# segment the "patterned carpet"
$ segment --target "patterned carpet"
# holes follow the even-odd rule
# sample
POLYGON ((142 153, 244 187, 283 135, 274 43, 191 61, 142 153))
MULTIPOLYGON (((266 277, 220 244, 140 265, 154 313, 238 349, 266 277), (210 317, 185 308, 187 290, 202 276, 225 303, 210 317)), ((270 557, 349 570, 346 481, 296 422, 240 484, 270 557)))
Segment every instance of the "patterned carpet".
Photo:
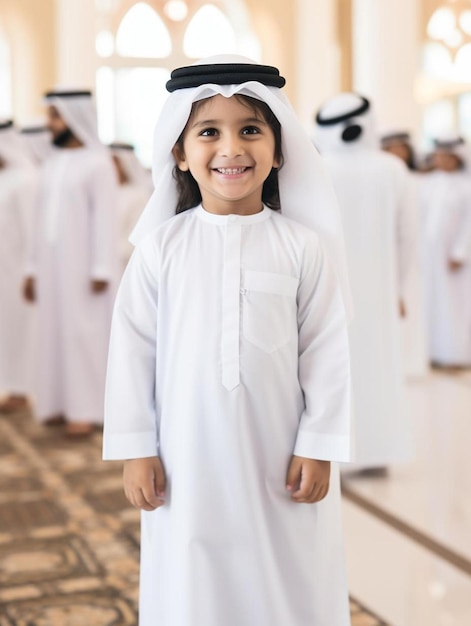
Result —
MULTIPOLYGON (((97 433, 87 440, 71 442, 65 438, 61 427, 43 427, 35 423, 27 413, 0 417, 0 626, 136 626, 137 620, 139 533, 139 513, 126 504, 121 485, 121 463, 101 462, 101 435, 97 433)), ((352 626, 387 626, 352 599, 352 626)))

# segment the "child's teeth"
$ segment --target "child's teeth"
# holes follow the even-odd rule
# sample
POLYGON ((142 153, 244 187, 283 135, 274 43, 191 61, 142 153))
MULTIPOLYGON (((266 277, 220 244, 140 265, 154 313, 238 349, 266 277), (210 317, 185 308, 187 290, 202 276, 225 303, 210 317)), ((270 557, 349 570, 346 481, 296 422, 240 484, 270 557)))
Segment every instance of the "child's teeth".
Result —
POLYGON ((245 171, 245 167, 241 168, 218 168, 218 171, 223 174, 228 175, 234 175, 239 174, 245 171))

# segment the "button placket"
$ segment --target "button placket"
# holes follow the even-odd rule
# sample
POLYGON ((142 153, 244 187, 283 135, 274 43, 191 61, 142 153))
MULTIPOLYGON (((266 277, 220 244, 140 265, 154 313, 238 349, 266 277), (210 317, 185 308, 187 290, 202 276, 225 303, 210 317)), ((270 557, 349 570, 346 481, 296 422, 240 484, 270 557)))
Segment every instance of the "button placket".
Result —
POLYGON ((225 388, 230 391, 237 387, 240 383, 239 345, 240 341, 240 297, 241 285, 240 272, 241 232, 241 226, 236 216, 230 216, 226 224, 222 294, 222 327, 221 350, 222 372, 222 383, 225 388))

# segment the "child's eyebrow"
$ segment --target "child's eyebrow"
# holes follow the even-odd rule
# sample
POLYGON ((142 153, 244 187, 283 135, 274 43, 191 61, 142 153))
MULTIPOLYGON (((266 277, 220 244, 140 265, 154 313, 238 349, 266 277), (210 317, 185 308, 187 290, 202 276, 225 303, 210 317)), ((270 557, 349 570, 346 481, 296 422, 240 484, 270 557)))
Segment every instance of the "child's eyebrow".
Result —
MULTIPOLYGON (((214 126, 220 125, 224 120, 209 119, 207 120, 201 120, 193 123, 192 126, 193 128, 198 127, 215 125, 214 126)), ((237 121, 237 123, 241 125, 252 124, 266 125, 266 121, 261 118, 253 117, 245 118, 237 121)))

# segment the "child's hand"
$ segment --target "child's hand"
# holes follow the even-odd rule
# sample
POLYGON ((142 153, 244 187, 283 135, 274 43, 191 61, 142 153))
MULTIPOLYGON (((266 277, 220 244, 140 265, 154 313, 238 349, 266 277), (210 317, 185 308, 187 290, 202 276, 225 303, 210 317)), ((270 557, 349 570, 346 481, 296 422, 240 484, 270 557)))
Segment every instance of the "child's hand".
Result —
POLYGON ((124 489, 126 497, 134 507, 148 511, 154 510, 161 506, 165 503, 164 499, 165 495, 166 481, 165 472, 160 458, 155 457, 127 460, 124 464, 123 477, 124 489))
POLYGON ((330 461, 322 461, 296 456, 292 456, 287 475, 287 489, 291 494, 291 498, 294 502, 301 503, 313 503, 318 502, 325 498, 329 490, 330 468, 330 461))

